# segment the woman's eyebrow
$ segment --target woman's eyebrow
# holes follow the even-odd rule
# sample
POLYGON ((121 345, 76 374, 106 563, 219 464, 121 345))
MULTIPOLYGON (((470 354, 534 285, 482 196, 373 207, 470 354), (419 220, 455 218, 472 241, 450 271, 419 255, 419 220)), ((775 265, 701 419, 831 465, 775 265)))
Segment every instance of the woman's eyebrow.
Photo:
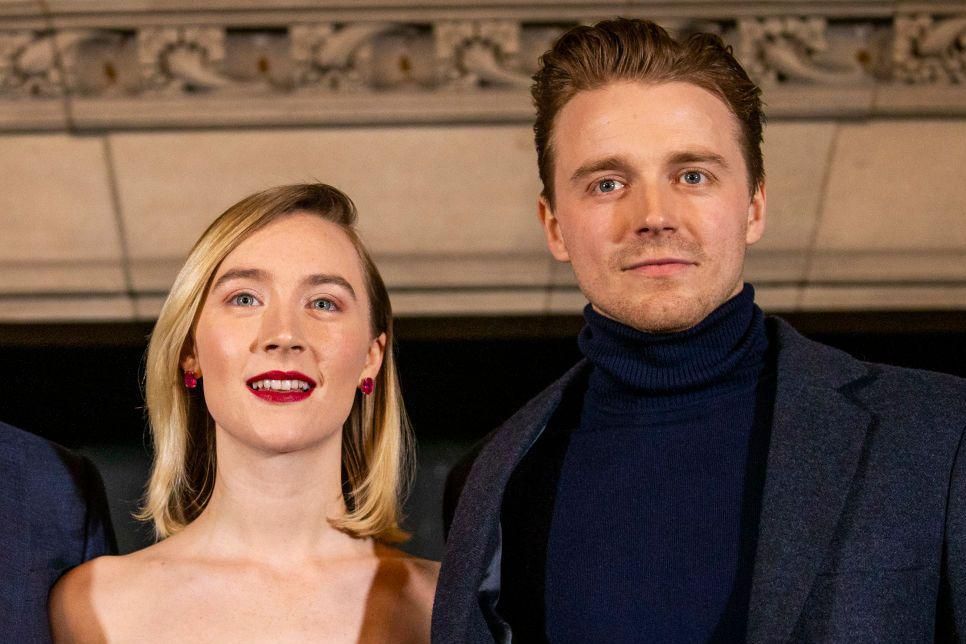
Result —
MULTIPOLYGON (((236 268, 227 271, 216 280, 211 289, 215 290, 224 284, 236 279, 249 279, 259 281, 267 281, 271 279, 271 275, 262 269, 252 268, 236 268)), ((307 276, 302 279, 302 284, 307 286, 335 285, 343 288, 349 293, 353 300, 357 299, 355 291, 349 282, 344 277, 334 274, 319 273, 307 276)))
POLYGON ((251 279, 261 281, 265 280, 268 276, 266 272, 260 269, 254 268, 239 268, 229 270, 219 277, 212 286, 210 290, 215 290, 225 283, 237 279, 251 279))
POLYGON ((319 273, 308 276, 302 280, 304 285, 311 286, 334 285, 340 286, 349 293, 353 300, 357 299, 355 291, 351 285, 346 279, 339 275, 319 273))

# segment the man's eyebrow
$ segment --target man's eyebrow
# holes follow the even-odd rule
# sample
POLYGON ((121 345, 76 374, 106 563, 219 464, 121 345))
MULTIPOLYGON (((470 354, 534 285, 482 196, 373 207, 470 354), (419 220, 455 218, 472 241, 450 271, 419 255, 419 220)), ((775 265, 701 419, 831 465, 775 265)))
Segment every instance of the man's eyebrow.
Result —
POLYGON ((700 163, 708 163, 717 165, 724 168, 728 168, 729 164, 724 157, 714 152, 703 150, 687 150, 672 154, 668 160, 670 165, 682 165, 700 163))
POLYGON ((600 159, 593 160, 578 167, 571 176, 570 182, 575 184, 580 182, 589 175, 603 171, 615 171, 627 174, 635 174, 631 165, 628 161, 621 157, 617 156, 613 156, 600 159))
POLYGON ((303 284, 310 286, 335 285, 339 286, 346 290, 354 300, 357 299, 355 291, 351 285, 346 279, 339 275, 327 274, 314 274, 307 277, 302 280, 303 284))
POLYGON ((260 269, 252 268, 235 268, 227 271, 216 280, 211 288, 212 292, 225 283, 237 279, 242 279, 265 280, 268 276, 266 272, 260 269))

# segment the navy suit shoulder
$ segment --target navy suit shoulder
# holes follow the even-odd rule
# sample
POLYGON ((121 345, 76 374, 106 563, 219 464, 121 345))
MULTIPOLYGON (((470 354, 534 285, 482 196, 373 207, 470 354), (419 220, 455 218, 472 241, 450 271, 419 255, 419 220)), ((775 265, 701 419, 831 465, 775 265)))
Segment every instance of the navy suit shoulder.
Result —
POLYGON ((4 481, 0 490, 0 547, 3 553, 0 557, 0 631, 12 641, 45 642, 50 638, 47 617, 47 597, 50 589, 60 576, 71 568, 97 556, 116 553, 115 536, 111 525, 103 483, 94 465, 87 459, 51 442, 0 422, 0 471, 4 471, 4 481))

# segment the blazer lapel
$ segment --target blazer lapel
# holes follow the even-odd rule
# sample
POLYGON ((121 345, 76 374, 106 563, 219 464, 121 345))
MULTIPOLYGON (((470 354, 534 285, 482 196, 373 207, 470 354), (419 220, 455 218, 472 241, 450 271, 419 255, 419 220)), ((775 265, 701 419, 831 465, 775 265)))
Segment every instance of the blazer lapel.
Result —
POLYGON ((787 641, 791 635, 816 577, 847 499, 851 481, 856 471, 871 418, 849 395, 857 380, 867 375, 866 369, 857 361, 838 351, 807 340, 779 320, 776 338, 779 344, 776 396, 749 610, 748 642, 787 641))
POLYGON ((510 641, 509 629, 495 611, 500 588, 500 569, 502 550, 500 523, 503 494, 511 473, 542 432, 549 418, 570 386, 588 367, 586 361, 581 361, 551 386, 532 400, 492 434, 475 460, 457 503, 442 563, 433 614, 433 642, 477 642, 482 635, 475 627, 478 618, 484 621, 491 632, 484 638, 488 641, 510 641))

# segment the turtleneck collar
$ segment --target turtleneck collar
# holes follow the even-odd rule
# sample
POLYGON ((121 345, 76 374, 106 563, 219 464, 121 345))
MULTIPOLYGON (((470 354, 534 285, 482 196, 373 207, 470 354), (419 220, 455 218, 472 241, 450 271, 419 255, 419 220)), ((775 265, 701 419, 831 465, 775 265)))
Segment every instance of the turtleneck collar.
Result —
POLYGON ((579 348, 594 366, 588 385, 588 394, 597 399, 632 396, 664 398, 670 404, 688 403, 690 399, 700 400, 756 381, 763 365, 768 342, 761 309, 754 304, 754 288, 746 283, 741 292, 717 308, 696 326, 683 332, 669 333, 652 333, 642 332, 599 314, 588 304, 584 311, 586 323, 578 338, 579 348))

